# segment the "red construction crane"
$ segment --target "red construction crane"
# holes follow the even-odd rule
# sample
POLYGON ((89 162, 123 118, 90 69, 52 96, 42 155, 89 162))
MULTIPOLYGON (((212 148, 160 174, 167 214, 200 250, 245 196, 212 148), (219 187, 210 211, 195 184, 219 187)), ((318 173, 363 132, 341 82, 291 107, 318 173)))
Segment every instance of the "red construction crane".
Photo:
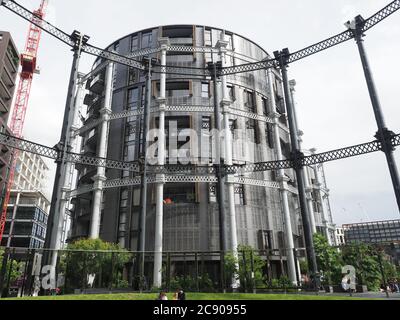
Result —
MULTIPOLYGON (((41 26, 41 19, 44 18, 48 2, 48 0, 42 0, 39 9, 33 12, 33 15, 29 29, 28 36, 26 41, 25 50, 20 56, 21 66, 22 67, 18 86, 11 120, 9 125, 10 129, 14 136, 21 138, 29 99, 31 86, 33 78, 33 74, 38 72, 36 64, 39 45, 42 30, 37 25, 41 26)), ((0 244, 2 239, 7 215, 7 210, 10 198, 11 190, 14 181, 14 177, 19 151, 15 149, 12 157, 12 161, 10 169, 6 193, 0 219, 0 244)))

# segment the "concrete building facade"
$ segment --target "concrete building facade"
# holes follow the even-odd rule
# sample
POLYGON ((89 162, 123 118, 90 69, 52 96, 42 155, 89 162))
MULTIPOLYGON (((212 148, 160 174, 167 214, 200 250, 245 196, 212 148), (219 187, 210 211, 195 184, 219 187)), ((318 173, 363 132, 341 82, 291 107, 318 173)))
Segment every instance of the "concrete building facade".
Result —
MULTIPOLYGON (((19 54, 10 34, 10 33, 4 31, 0 31, 0 133, 12 134, 8 126, 8 121, 11 110, 14 93, 16 86, 16 81, 19 65, 19 54)), ((7 182, 10 170, 11 154, 11 149, 4 145, 0 145, 0 204, 2 204, 7 190, 7 182)))
MULTIPOLYGON (((297 197, 296 178, 291 169, 228 176, 224 182, 227 198, 224 230, 228 250, 236 250, 238 244, 248 245, 257 250, 280 250, 284 264, 279 264, 279 258, 272 257, 272 269, 275 274, 288 274, 294 283, 296 279, 296 269, 292 248, 304 246, 302 225, 297 197)), ((278 70, 271 69, 221 77, 217 89, 221 111, 221 125, 226 135, 220 140, 224 163, 238 165, 286 159, 290 156, 289 132, 281 77, 278 70)), ((218 209, 215 177, 208 176, 202 177, 178 173, 174 175, 162 174, 150 178, 147 192, 145 250, 155 252, 153 277, 154 285, 160 285, 159 271, 162 251, 220 251, 218 209)), ((121 65, 110 64, 92 75, 87 83, 82 114, 86 114, 83 125, 87 126, 94 121, 103 120, 97 127, 78 131, 82 138, 80 151, 86 155, 103 157, 130 162, 138 161, 143 143, 143 123, 142 116, 146 94, 145 74, 121 65)), ((212 131, 215 127, 213 83, 209 77, 193 77, 161 73, 152 74, 150 129, 161 129, 157 142, 159 147, 152 160, 159 165, 172 163, 173 153, 170 148, 176 135, 183 137, 189 130, 196 133, 198 140, 186 137, 177 141, 177 147, 194 166, 212 166, 216 155, 212 147, 205 163, 194 150, 203 149, 212 142, 212 131)), ((132 251, 138 251, 138 240, 140 205, 140 184, 132 171, 123 171, 80 165, 75 166, 78 172, 76 190, 70 194, 72 198, 72 228, 69 241, 84 237, 99 237, 107 241, 115 242, 132 251)), ((152 28, 133 33, 116 41, 107 48, 120 54, 138 58, 145 55, 156 59, 162 65, 205 68, 209 62, 221 61, 224 67, 262 60, 271 57, 266 51, 252 41, 234 33, 211 27, 195 25, 175 25, 152 28)), ((309 176, 308 192, 311 206, 315 206, 313 217, 315 232, 319 231, 334 240, 333 223, 329 205, 329 194, 321 166, 308 168, 309 176)), ((105 62, 98 58, 92 70, 105 62)), ((78 91, 76 100, 83 93, 82 86, 78 91)))
POLYGON ((50 206, 50 202, 45 194, 45 190, 49 168, 40 156, 25 152, 19 152, 14 176, 14 180, 7 212, 7 218, 3 237, 1 245, 3 246, 23 248, 43 248, 47 227, 47 223, 50 206))

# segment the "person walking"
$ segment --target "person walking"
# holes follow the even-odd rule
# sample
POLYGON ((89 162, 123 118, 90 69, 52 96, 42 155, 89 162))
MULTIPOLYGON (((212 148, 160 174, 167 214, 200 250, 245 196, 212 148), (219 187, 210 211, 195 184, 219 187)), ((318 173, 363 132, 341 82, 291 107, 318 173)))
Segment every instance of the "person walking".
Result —
POLYGON ((160 292, 159 296, 157 300, 165 300, 163 301, 168 300, 168 298, 165 292, 160 292))
POLYGON ((186 300, 186 296, 184 291, 182 290, 184 289, 179 289, 178 296, 178 300, 186 300))

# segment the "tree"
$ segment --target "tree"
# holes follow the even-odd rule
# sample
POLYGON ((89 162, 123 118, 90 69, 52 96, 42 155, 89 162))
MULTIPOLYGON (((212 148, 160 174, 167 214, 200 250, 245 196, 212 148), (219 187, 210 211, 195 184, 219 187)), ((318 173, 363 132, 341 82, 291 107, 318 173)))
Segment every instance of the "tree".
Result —
POLYGON ((1 270, 2 265, 5 252, 4 248, 0 248, 0 273, 4 273, 4 283, 3 281, 4 287, 5 287, 8 282, 8 279, 9 275, 11 276, 10 277, 9 281, 11 286, 13 286, 20 277, 22 276, 24 264, 23 262, 19 262, 15 260, 11 260, 9 256, 8 258, 5 270, 1 270), (11 269, 11 271, 10 275, 9 273, 11 269))
POLYGON ((66 280, 70 286, 86 288, 88 275, 96 275, 96 281, 101 286, 107 286, 111 283, 118 286, 121 282, 118 276, 121 270, 130 259, 129 253, 116 244, 105 242, 100 239, 82 239, 68 245, 67 250, 61 254, 60 265, 59 269, 64 270, 66 274, 66 280))
POLYGON ((342 261, 340 254, 335 247, 330 246, 326 238, 322 235, 317 233, 318 234, 314 234, 314 245, 318 268, 323 271, 324 276, 323 283, 328 284, 336 284, 340 283, 341 275, 341 271, 342 261))
POLYGON ((265 267, 265 263, 258 254, 251 246, 239 245, 238 248, 238 258, 237 260, 231 251, 225 255, 225 269, 226 283, 230 282, 234 276, 240 281, 241 287, 247 290, 247 288, 254 288, 265 283, 264 282, 263 268, 265 267), (239 271, 238 273, 237 266, 239 264, 239 271), (251 276, 254 275, 254 278, 251 276))
POLYGON ((342 256, 344 264, 348 265, 352 265, 356 271, 356 278, 358 284, 366 285, 370 291, 378 290, 380 285, 382 281, 382 276, 380 270, 378 258, 372 246, 361 243, 357 244, 354 244, 347 246, 342 249, 342 256))

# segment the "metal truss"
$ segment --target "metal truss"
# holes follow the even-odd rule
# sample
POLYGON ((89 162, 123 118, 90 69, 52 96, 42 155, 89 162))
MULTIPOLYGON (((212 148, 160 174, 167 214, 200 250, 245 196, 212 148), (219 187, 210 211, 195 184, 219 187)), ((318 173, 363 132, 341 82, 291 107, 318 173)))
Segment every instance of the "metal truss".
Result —
POLYGON ((137 50, 133 52, 128 55, 126 55, 130 58, 142 57, 147 56, 152 54, 157 53, 161 51, 161 48, 159 47, 157 48, 149 48, 137 50))
MULTIPOLYGON (((290 159, 278 161, 273 161, 242 165, 226 166, 223 167, 224 174, 241 174, 253 172, 261 172, 282 169, 289 169, 297 165, 305 166, 318 164, 357 156, 375 152, 382 150, 382 144, 377 140, 371 142, 308 156, 302 156, 297 159, 297 162, 290 159)), ((36 154, 51 159, 68 161, 74 163, 92 166, 100 166, 112 169, 132 171, 139 172, 140 168, 138 162, 127 162, 101 158, 85 156, 85 155, 68 152, 64 155, 59 151, 57 147, 52 148, 2 133, 0 133, 0 144, 23 151, 36 154)), ((158 174, 193 174, 202 175, 215 174, 216 167, 210 166, 183 165, 168 165, 164 166, 149 166, 149 171, 158 174)), ((388 141, 392 147, 400 146, 400 134, 395 135, 393 134, 388 141)))
POLYGON ((219 49, 211 47, 200 46, 196 47, 190 46, 186 46, 180 45, 182 46, 176 45, 172 45, 167 48, 167 51, 174 52, 184 52, 203 53, 219 53, 219 49))
POLYGON ((280 186, 279 182, 270 181, 264 180, 255 179, 243 177, 234 177, 232 182, 236 184, 248 185, 255 186, 273 188, 278 189, 281 187, 280 186))
POLYGON ((260 172, 276 170, 283 169, 288 169, 293 168, 293 162, 290 160, 282 160, 278 161, 273 161, 258 163, 242 165, 226 166, 224 171, 228 174, 242 174, 254 172, 260 172))
POLYGON ((185 112, 205 113, 210 113, 214 112, 214 107, 212 106, 191 105, 169 105, 171 106, 166 106, 166 111, 169 112, 180 112, 187 113, 185 112))
POLYGON ((366 22, 363 28, 364 32, 370 29, 383 20, 388 17, 395 12, 400 9, 400 0, 397 0, 392 2, 382 9, 366 20, 366 22))
MULTIPOLYGON (((71 36, 39 17, 34 18, 34 14, 13 0, 1 0, 0 4, 29 22, 33 22, 40 28, 54 37, 71 47, 76 47, 76 42, 71 36)), ((147 51, 140 51, 129 56, 123 56, 88 44, 84 44, 83 51, 89 54, 109 60, 141 70, 146 70, 146 65, 132 58, 132 57, 159 52, 159 48, 151 49, 147 51)), ((353 38, 352 31, 348 30, 339 34, 295 52, 289 55, 287 62, 291 63, 312 55, 342 43, 353 38)), ((266 59, 261 61, 229 67, 221 68, 218 73, 219 76, 240 73, 249 72, 278 67, 278 61, 275 59, 266 59)), ((207 68, 172 66, 165 66, 155 65, 153 71, 157 73, 164 73, 187 76, 200 77, 208 77, 212 75, 207 68)), ((400 9, 400 0, 395 0, 366 20, 363 29, 364 32, 368 30, 395 12, 400 9)), ((179 51, 204 52, 217 52, 216 48, 178 46, 169 46, 169 50, 179 51)))
POLYGON ((259 115, 255 113, 248 112, 238 109, 234 108, 230 108, 229 110, 229 114, 247 118, 255 120, 262 122, 271 123, 271 124, 275 122, 269 117, 263 116, 264 115, 259 115))
POLYGON ((126 162, 120 161, 101 158, 85 156, 81 154, 67 153, 65 160, 72 163, 85 165, 99 167, 104 167, 110 169, 124 170, 128 171, 139 172, 139 166, 137 162, 126 162))
POLYGON ((229 75, 248 72, 256 71, 266 69, 274 68, 278 68, 278 62, 274 59, 269 59, 262 61, 258 62, 239 65, 230 67, 226 67, 221 69, 219 75, 229 75))
POLYGON ((215 175, 216 171, 216 168, 212 166, 190 165, 181 165, 177 164, 175 165, 170 164, 162 166, 157 165, 155 166, 148 166, 148 171, 153 174, 160 174, 173 175, 178 174, 197 175, 201 176, 205 175, 215 175))
POLYGON ((9 147, 23 151, 41 156, 52 159, 57 159, 59 154, 56 149, 45 146, 32 142, 2 133, 0 133, 0 143, 9 147))
POLYGON ((34 24, 43 30, 64 43, 72 47, 75 46, 75 42, 71 38, 71 36, 41 18, 36 16, 31 12, 27 9, 16 2, 12 0, 0 0, 0 4, 12 12, 16 14, 26 20, 34 24), (41 24, 36 24, 39 20, 41 24))
POLYGON ((375 152, 381 150, 381 144, 377 140, 372 142, 358 145, 339 149, 305 157, 302 162, 304 166, 317 164, 322 163, 353 157, 366 154, 375 152))
MULTIPOLYGON (((188 105, 170 105, 165 107, 165 112, 172 112, 185 113, 189 112, 202 113, 214 113, 214 106, 188 105)), ((248 112, 234 108, 230 108, 228 113, 236 116, 243 117, 251 119, 262 122, 271 123, 275 122, 269 117, 248 112)), ((142 115, 145 109, 141 108, 136 110, 127 110, 122 112, 116 113, 112 113, 109 118, 110 121, 126 118, 138 116, 142 115)), ((91 121, 79 129, 75 131, 74 135, 82 135, 88 131, 89 131, 101 124, 105 120, 98 118, 96 118, 91 121)), ((153 107, 149 112, 154 113, 161 111, 158 107, 153 107)))
MULTIPOLYGON (((34 24, 52 36, 64 43, 73 48, 77 45, 75 40, 70 35, 54 26, 45 20, 40 17, 34 16, 34 14, 27 9, 16 2, 12 0, 1 0, 0 6, 1 5, 8 9, 12 12, 18 15, 24 19, 34 24)), ((141 70, 145 70, 145 65, 142 63, 131 58, 124 56, 105 50, 96 47, 88 44, 84 44, 82 50, 88 54, 96 56, 135 68, 141 70)))
POLYGON ((292 63, 312 55, 330 48, 349 40, 354 37, 351 31, 348 30, 339 34, 317 43, 303 49, 290 54, 288 61, 288 63, 292 63))

